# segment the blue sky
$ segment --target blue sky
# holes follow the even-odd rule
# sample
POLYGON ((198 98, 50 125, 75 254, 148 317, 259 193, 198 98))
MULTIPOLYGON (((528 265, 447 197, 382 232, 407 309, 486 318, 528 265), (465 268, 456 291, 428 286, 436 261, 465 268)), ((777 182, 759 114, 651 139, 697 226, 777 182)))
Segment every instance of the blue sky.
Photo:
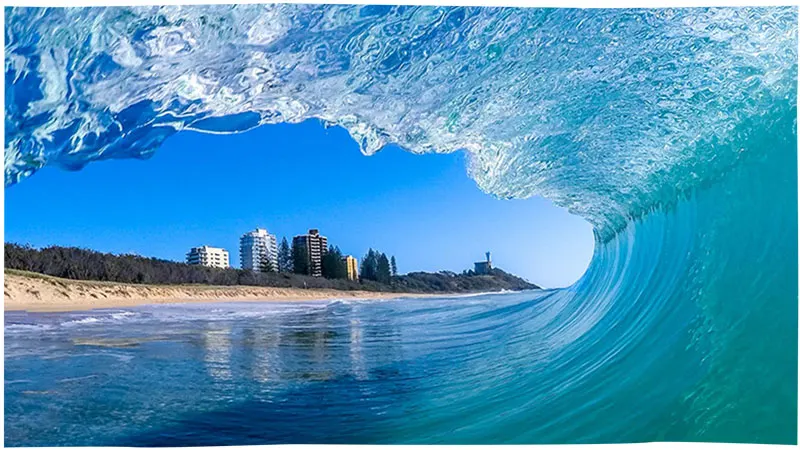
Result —
POLYGON ((232 264, 239 267, 238 237, 258 226, 287 239, 314 226, 334 244, 360 259, 370 246, 397 258, 399 272, 468 269, 490 249, 495 265, 546 287, 566 286, 577 279, 587 267, 593 250, 591 226, 541 198, 521 200, 500 200, 483 193, 465 173, 465 154, 414 155, 391 146, 372 156, 363 156, 345 130, 338 128, 326 128, 315 119, 299 124, 267 125, 242 134, 216 135, 182 132, 168 139, 152 158, 145 160, 116 160, 93 163, 77 173, 47 167, 18 184, 5 189, 5 242, 86 247, 106 252, 129 252, 181 261, 189 247, 201 245, 220 246, 230 251, 232 264))

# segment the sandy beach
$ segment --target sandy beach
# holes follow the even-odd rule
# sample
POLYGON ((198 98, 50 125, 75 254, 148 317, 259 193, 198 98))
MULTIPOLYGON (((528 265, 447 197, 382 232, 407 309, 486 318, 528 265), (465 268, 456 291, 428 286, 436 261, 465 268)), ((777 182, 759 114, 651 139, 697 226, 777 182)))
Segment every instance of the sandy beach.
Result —
POLYGON ((179 285, 173 286, 128 284, 107 282, 68 280, 39 274, 5 270, 4 275, 4 311, 17 311, 21 310, 43 312, 85 310, 103 308, 126 307, 148 304, 179 303, 203 303, 227 301, 274 302, 321 300, 333 298, 350 299, 382 299, 402 297, 410 295, 425 296, 420 294, 386 293, 363 291, 344 291, 328 289, 308 289, 244 286, 179 285))

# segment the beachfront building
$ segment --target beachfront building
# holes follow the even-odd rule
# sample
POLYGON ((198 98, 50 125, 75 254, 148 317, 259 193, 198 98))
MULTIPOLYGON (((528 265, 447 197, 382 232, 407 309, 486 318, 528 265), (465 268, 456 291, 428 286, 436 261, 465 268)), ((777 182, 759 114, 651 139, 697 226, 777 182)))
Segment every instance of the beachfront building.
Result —
POLYGON ((492 267, 491 256, 491 252, 486 252, 486 261, 474 262, 474 270, 476 274, 481 275, 486 275, 490 274, 492 267))
POLYGON ((327 238, 319 234, 319 229, 310 229, 307 234, 298 235, 293 238, 293 246, 301 252, 303 252, 306 256, 308 270, 308 274, 317 277, 322 276, 322 258, 327 252, 327 238))
POLYGON ((249 270, 259 271, 263 271, 268 262, 273 271, 277 271, 278 265, 278 257, 277 240, 275 235, 269 233, 266 229, 256 228, 255 230, 243 234, 240 239, 240 256, 241 268, 249 270))
POLYGON ((207 246, 193 247, 186 255, 186 262, 190 265, 199 265, 211 267, 224 268, 230 267, 229 260, 229 253, 225 249, 207 246))
POLYGON ((342 258, 346 266, 347 280, 358 280, 358 263, 356 258, 350 255, 347 255, 342 258))

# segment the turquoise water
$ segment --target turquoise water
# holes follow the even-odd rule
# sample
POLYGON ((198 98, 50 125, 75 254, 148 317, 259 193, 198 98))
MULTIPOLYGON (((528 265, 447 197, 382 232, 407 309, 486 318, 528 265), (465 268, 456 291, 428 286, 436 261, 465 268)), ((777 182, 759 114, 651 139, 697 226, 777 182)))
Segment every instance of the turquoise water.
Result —
POLYGON ((368 155, 393 141, 414 152, 467 150, 470 174, 481 189, 500 197, 546 196, 595 226, 596 251, 588 271, 575 285, 561 290, 471 297, 299 305, 246 305, 160 306, 66 314, 8 313, 5 318, 5 445, 209 445, 289 442, 402 443, 574 443, 668 441, 795 443, 797 432, 797 8, 582 10, 281 5, 243 7, 6 9, 6 186, 22 181, 45 164, 74 169, 103 158, 148 157, 167 136, 184 129, 233 133, 264 124, 319 118, 347 129, 368 155))

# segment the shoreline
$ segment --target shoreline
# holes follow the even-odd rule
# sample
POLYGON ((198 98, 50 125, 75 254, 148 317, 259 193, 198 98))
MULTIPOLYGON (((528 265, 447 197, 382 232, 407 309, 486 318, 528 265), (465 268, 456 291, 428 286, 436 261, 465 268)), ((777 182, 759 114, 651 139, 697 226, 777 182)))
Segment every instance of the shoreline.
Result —
POLYGON ((37 273, 12 270, 4 270, 4 311, 53 312, 82 311, 86 310, 159 304, 235 302, 297 302, 336 299, 358 299, 369 300, 392 299, 404 297, 431 297, 457 295, 453 294, 432 294, 397 292, 347 291, 328 289, 310 289, 250 286, 174 285, 153 285, 65 279, 37 273))

